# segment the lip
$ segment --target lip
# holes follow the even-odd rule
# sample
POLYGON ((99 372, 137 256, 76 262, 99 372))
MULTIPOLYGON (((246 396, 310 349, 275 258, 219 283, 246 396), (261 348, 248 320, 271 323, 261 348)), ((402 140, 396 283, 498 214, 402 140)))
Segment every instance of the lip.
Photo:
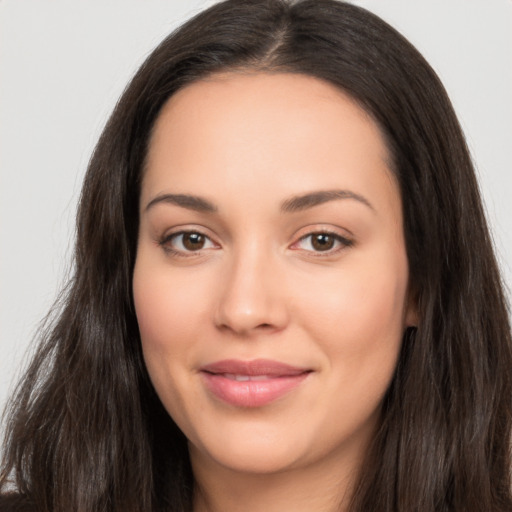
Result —
POLYGON ((208 364, 200 368, 201 375, 208 390, 221 400, 233 406, 251 408, 264 406, 284 396, 300 385, 313 370, 307 368, 297 367, 276 361, 263 359, 249 361, 235 360, 223 360, 208 364))

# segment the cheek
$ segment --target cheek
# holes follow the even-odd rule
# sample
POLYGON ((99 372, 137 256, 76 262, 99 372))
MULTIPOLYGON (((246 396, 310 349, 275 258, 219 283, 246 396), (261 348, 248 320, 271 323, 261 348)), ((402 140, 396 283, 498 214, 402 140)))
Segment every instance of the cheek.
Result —
POLYGON ((200 280, 189 279, 185 280, 169 270, 163 271, 158 265, 146 264, 142 261, 140 265, 136 264, 133 279, 133 294, 144 359, 150 378, 158 394, 168 410, 179 410, 183 407, 175 402, 180 400, 179 393, 175 393, 183 379, 188 379, 193 365, 193 355, 198 343, 200 330, 204 323, 201 319, 205 311, 204 298, 205 288, 200 286, 200 280))
POLYGON ((350 280, 345 281, 345 293, 339 294, 338 301, 340 302, 338 311, 343 312, 344 329, 351 339, 359 343, 366 344, 384 343, 389 337, 394 338, 401 333, 403 326, 403 316, 406 287, 405 279, 398 279, 396 274, 389 270, 381 273, 375 272, 369 272, 362 276, 352 275, 350 280))
POLYGON ((303 311, 304 325, 324 355, 324 367, 329 369, 323 395, 318 406, 330 411, 329 421, 324 436, 335 438, 339 435, 339 428, 344 429, 345 434, 371 432, 378 419, 381 403, 394 375, 402 340, 404 327, 403 310, 407 279, 406 273, 397 268, 393 272, 393 265, 370 265, 344 273, 340 273, 339 278, 325 284, 323 293, 317 295, 317 302, 310 302, 310 308, 303 311), (344 420, 338 425, 332 421, 332 417, 344 420))
POLYGON ((205 290, 198 287, 199 283, 185 281, 169 271, 164 271, 156 265, 136 265, 133 280, 133 291, 136 313, 141 339, 144 360, 151 381, 160 399, 169 413, 179 425, 188 425, 188 411, 195 400, 194 389, 190 382, 194 360, 194 354, 197 349, 200 331, 205 322, 200 319, 205 309, 200 298, 205 290))
POLYGON ((193 330, 198 328, 199 320, 204 308, 203 295, 204 284, 200 280, 180 279, 171 272, 158 271, 156 267, 143 268, 136 265, 134 273, 133 284, 134 303, 142 341, 144 347, 156 351, 167 351, 171 343, 177 349, 181 342, 187 342, 193 330))
POLYGON ((324 282, 309 287, 309 299, 304 293, 301 311, 296 316, 301 319, 303 328, 307 329, 329 359, 328 364, 336 367, 336 373, 345 382, 375 383, 380 380, 381 385, 386 386, 394 371, 404 330, 404 311, 407 286, 407 264, 405 256, 396 255, 392 258, 383 256, 382 258, 357 259, 357 264, 346 266, 337 273, 329 275, 324 282))

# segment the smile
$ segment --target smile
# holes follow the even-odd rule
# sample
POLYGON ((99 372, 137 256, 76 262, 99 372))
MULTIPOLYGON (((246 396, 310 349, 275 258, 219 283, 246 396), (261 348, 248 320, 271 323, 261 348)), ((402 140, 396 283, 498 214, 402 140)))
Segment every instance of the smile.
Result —
POLYGON ((207 365, 201 368, 200 372, 207 390, 222 401, 236 407, 252 408, 265 406, 284 396, 299 386, 313 370, 290 366, 279 362, 267 360, 242 361, 236 360, 224 360, 207 365))

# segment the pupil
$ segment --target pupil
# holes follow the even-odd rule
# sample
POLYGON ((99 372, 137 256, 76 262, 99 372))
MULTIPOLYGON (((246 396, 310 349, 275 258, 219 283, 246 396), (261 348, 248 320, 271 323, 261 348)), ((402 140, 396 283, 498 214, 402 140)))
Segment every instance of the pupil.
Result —
POLYGON ((318 234, 313 237, 312 244, 315 249, 320 251, 324 251, 328 250, 332 248, 334 243, 334 239, 331 235, 325 234, 318 234))
POLYGON ((200 249, 204 246, 205 238, 204 236, 198 233, 188 233, 183 236, 183 243, 184 247, 190 250, 196 250, 200 249))

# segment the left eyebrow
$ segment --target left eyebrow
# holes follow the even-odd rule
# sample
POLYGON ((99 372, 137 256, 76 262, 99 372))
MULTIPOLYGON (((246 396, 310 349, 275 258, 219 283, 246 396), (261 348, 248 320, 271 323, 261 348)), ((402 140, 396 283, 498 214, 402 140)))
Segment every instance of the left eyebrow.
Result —
POLYGON ((291 213, 304 210, 333 200, 350 199, 355 200, 363 204, 375 212, 375 209, 369 201, 363 196, 349 190, 327 190, 325 191, 317 191, 298 196, 294 196, 284 201, 281 205, 281 211, 284 213, 291 213))

